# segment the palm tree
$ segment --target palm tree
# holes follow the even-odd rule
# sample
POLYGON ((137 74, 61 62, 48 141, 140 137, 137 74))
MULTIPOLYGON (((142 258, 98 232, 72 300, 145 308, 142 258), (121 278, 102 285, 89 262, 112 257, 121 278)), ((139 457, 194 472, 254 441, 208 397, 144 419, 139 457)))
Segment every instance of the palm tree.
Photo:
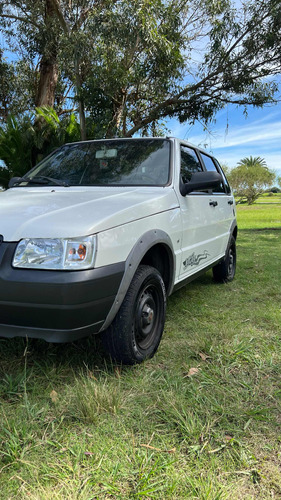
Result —
POLYGON ((229 180, 236 196, 240 197, 239 201, 246 198, 247 204, 252 204, 262 193, 266 187, 271 185, 275 179, 275 174, 268 169, 265 159, 258 157, 251 157, 246 157, 239 161, 236 168, 232 169, 229 176, 229 180))
POLYGON ((258 166, 268 167, 267 166, 265 159, 258 156, 259 157, 255 157, 249 156, 251 157, 246 157, 239 161, 237 165, 240 166, 240 165, 244 166, 248 168, 255 168, 258 166))

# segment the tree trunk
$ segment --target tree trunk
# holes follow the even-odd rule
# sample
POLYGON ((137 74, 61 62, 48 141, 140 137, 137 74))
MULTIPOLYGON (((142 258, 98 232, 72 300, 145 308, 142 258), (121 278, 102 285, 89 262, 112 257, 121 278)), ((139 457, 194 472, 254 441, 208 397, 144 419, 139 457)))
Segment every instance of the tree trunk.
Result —
POLYGON ((112 119, 108 126, 106 134, 106 138, 110 138, 115 137, 120 135, 120 125, 122 121, 123 123, 122 131, 125 136, 124 131, 126 127, 126 123, 123 114, 127 95, 125 90, 121 89, 120 94, 114 97, 113 102, 113 112, 112 119))
POLYGON ((53 107, 55 99, 55 93, 58 77, 58 66, 56 62, 56 58, 46 58, 43 56, 40 63, 39 73, 40 73, 37 95, 36 102, 36 107, 47 106, 53 107))
POLYGON ((44 52, 42 55, 39 68, 39 80, 36 99, 36 107, 47 106, 54 107, 55 93, 58 77, 57 53, 58 49, 57 37, 55 33, 54 27, 57 21, 57 17, 53 2, 52 0, 45 0, 45 22, 46 28, 54 32, 51 43, 46 44, 44 52))
POLYGON ((76 55, 75 61, 75 65, 76 87, 76 94, 79 106, 79 115, 80 127, 81 139, 82 141, 87 139, 86 132, 86 122, 85 111, 84 102, 80 95, 79 95, 81 90, 82 84, 82 80, 80 72, 80 61, 78 56, 76 55))
POLYGON ((83 141, 87 139, 86 130, 86 121, 85 112, 84 103, 80 98, 79 103, 79 114, 80 126, 81 140, 83 141))

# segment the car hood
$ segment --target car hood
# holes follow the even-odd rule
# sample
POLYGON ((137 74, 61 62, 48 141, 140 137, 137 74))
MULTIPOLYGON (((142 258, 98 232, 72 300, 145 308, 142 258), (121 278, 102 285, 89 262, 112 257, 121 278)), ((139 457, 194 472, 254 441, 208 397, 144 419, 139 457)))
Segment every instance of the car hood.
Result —
POLYGON ((0 235, 4 236, 4 241, 18 241, 23 238, 59 238, 83 236, 92 234, 161 212, 178 207, 178 199, 172 187, 69 187, 51 187, 19 187, 10 189, 0 195, 0 235))

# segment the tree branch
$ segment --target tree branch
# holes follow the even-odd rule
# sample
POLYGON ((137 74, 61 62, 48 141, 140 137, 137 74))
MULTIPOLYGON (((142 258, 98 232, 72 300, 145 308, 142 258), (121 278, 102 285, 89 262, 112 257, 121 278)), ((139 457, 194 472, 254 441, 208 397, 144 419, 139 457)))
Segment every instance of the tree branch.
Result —
POLYGON ((0 14, 1 19, 2 18, 6 18, 11 19, 17 21, 23 21, 25 24, 26 22, 35 26, 36 28, 41 29, 41 25, 32 20, 31 19, 20 16, 13 15, 7 14, 0 14))
POLYGON ((68 25, 65 19, 59 3, 58 0, 51 0, 53 6, 60 24, 60 25, 65 33, 68 34, 69 34, 70 30, 68 25))

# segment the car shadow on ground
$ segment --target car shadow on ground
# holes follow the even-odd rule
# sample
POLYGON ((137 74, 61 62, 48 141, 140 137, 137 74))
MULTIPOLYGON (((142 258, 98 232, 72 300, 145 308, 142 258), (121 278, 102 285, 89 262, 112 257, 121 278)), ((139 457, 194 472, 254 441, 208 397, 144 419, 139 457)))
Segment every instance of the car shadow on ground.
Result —
POLYGON ((50 370, 55 370, 67 374, 69 371, 77 373, 82 371, 86 368, 111 373, 114 369, 114 365, 110 358, 107 357, 103 350, 100 335, 95 335, 70 343, 63 343, 57 344, 38 339, 17 338, 7 339, 0 338, 0 379, 7 373, 15 373, 24 368, 28 371, 32 370, 39 371, 44 371, 47 375, 50 370))

